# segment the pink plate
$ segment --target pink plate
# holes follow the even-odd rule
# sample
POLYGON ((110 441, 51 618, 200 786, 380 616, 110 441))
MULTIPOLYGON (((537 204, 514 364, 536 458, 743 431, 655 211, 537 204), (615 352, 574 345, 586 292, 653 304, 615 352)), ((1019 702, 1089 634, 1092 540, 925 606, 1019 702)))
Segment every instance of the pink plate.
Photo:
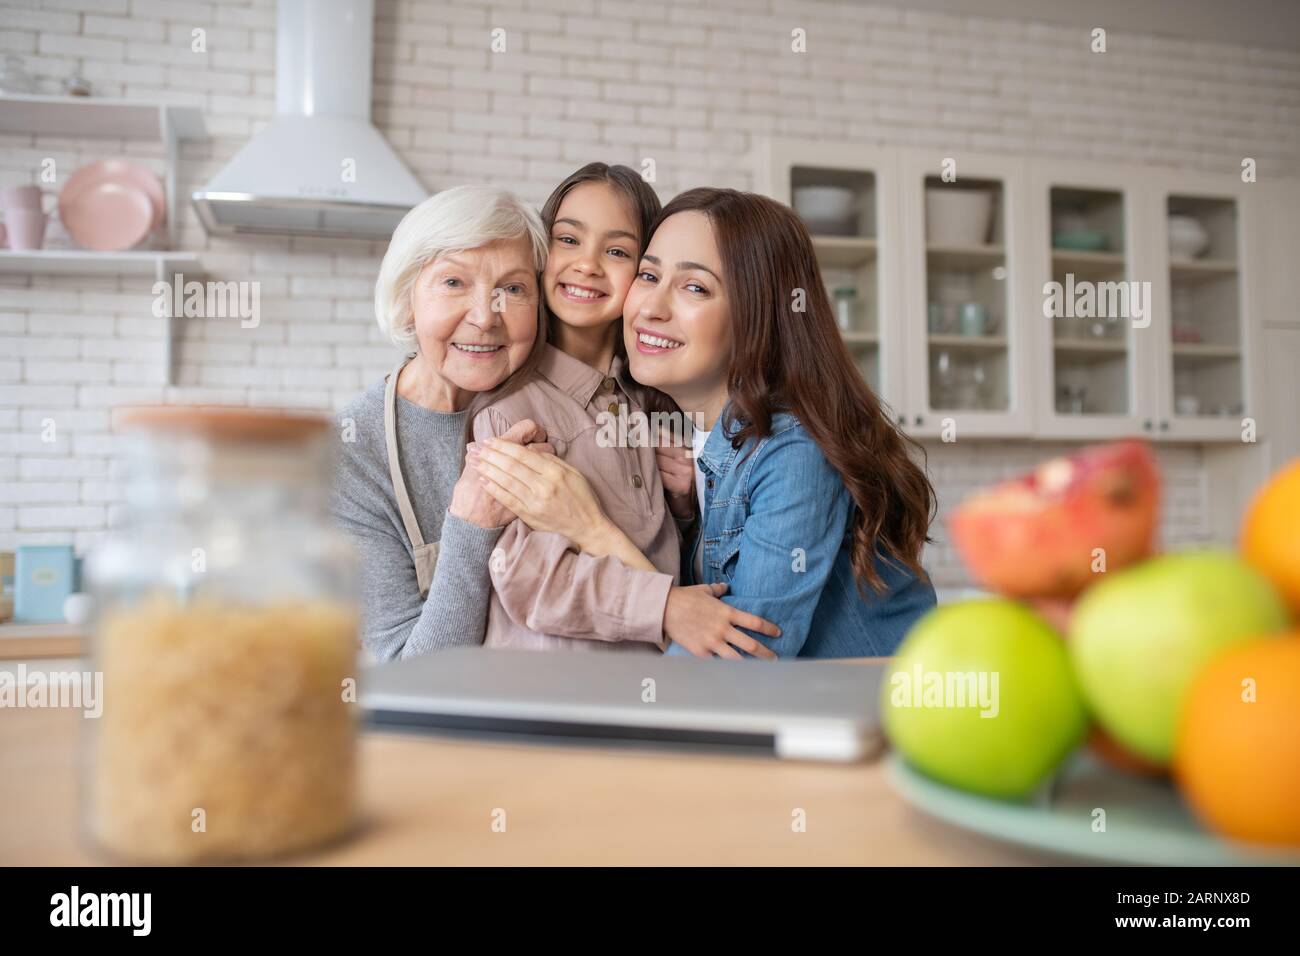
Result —
POLYGON ((59 195, 59 215, 71 238, 81 246, 100 251, 121 251, 135 246, 161 224, 165 215, 165 198, 158 178, 146 168, 125 160, 111 159, 96 162, 80 168, 71 175, 59 195))

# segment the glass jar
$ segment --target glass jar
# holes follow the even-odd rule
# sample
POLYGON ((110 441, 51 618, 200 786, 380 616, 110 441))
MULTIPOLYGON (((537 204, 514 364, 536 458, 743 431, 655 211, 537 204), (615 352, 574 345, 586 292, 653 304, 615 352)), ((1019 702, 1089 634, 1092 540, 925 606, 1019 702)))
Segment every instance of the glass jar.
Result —
POLYGON ((850 286, 842 286, 833 290, 833 296, 837 327, 841 332, 854 331, 858 326, 858 316, 859 302, 857 288, 850 286))
POLYGON ((333 428, 326 416, 206 406, 122 408, 115 417, 123 450, 123 521, 87 561, 87 578, 96 603, 91 667, 103 680, 102 715, 86 722, 81 818, 89 840, 116 858, 139 862, 174 863, 260 859, 298 851, 341 837, 353 827, 356 814, 356 684, 358 625, 354 556, 348 541, 328 520, 328 499, 332 475, 333 428))

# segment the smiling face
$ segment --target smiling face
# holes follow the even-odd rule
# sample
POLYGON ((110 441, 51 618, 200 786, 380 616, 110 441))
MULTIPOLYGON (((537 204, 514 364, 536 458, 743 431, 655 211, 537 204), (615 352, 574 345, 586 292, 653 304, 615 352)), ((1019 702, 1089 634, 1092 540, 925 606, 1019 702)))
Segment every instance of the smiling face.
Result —
POLYGON ((687 411, 717 410, 726 394, 726 384, 732 352, 732 325, 725 276, 711 223, 703 212, 683 211, 663 221, 653 235, 625 304, 625 339, 631 373, 640 382, 668 393, 687 411))
POLYGON ((530 244, 527 238, 495 241, 475 249, 441 255, 426 263, 416 278, 411 295, 422 380, 441 380, 454 394, 454 408, 464 408, 472 394, 494 388, 527 359, 537 335, 539 295, 530 244))
POLYGON ((639 243, 637 223, 627 201, 610 185, 601 181, 578 184, 563 197, 551 233, 548 259, 543 279, 547 305, 560 323, 577 328, 602 328, 622 317, 625 298, 635 276, 639 243))

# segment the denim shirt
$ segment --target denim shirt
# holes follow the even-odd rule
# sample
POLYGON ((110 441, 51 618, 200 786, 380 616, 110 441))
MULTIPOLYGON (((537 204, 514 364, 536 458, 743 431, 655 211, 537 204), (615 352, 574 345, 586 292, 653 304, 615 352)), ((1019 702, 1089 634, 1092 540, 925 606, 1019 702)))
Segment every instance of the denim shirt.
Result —
MULTIPOLYGON (((891 655, 914 622, 937 603, 931 583, 877 555, 876 567, 887 588, 881 593, 859 588, 851 566, 851 520, 856 506, 842 479, 797 419, 787 412, 773 415, 771 434, 733 448, 730 440, 740 426, 725 429, 723 413, 701 452, 698 463, 705 480, 705 509, 687 561, 683 559, 683 577, 693 579, 695 550, 703 547, 702 580, 689 583, 726 583, 730 587, 721 600, 779 625, 783 636, 774 639, 747 631, 782 657, 850 657, 891 655)), ((667 653, 690 653, 673 643, 667 653)))

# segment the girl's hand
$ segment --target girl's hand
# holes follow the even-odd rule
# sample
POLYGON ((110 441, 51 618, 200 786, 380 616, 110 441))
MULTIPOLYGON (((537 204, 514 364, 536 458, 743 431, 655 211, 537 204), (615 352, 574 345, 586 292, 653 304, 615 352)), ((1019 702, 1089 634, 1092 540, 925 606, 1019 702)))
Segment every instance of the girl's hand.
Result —
POLYGON ((470 450, 484 492, 536 530, 560 533, 584 551, 593 551, 598 536, 605 533, 608 522, 589 483, 580 472, 551 453, 541 453, 501 439, 492 439, 470 450))
MULTIPOLYGON (((466 465, 454 488, 449 510, 451 514, 483 528, 502 527, 517 517, 484 490, 473 462, 473 450, 476 443, 471 443, 467 450, 466 465)), ((552 446, 545 442, 546 436, 545 430, 530 420, 526 419, 517 423, 500 437, 508 443, 529 443, 532 449, 542 452, 553 452, 552 446)))
POLYGON ((725 583, 684 587, 675 587, 670 590, 664 614, 664 635, 686 648, 693 655, 699 657, 720 657, 741 659, 736 647, 758 658, 776 659, 777 655, 762 643, 738 630, 740 626, 774 637, 780 637, 780 628, 766 620, 733 607, 720 600, 728 587, 725 583))
POLYGON ((678 518, 691 518, 695 510, 694 484, 695 472, 693 460, 689 451, 685 446, 656 446, 655 452, 657 463, 671 513, 678 518))

